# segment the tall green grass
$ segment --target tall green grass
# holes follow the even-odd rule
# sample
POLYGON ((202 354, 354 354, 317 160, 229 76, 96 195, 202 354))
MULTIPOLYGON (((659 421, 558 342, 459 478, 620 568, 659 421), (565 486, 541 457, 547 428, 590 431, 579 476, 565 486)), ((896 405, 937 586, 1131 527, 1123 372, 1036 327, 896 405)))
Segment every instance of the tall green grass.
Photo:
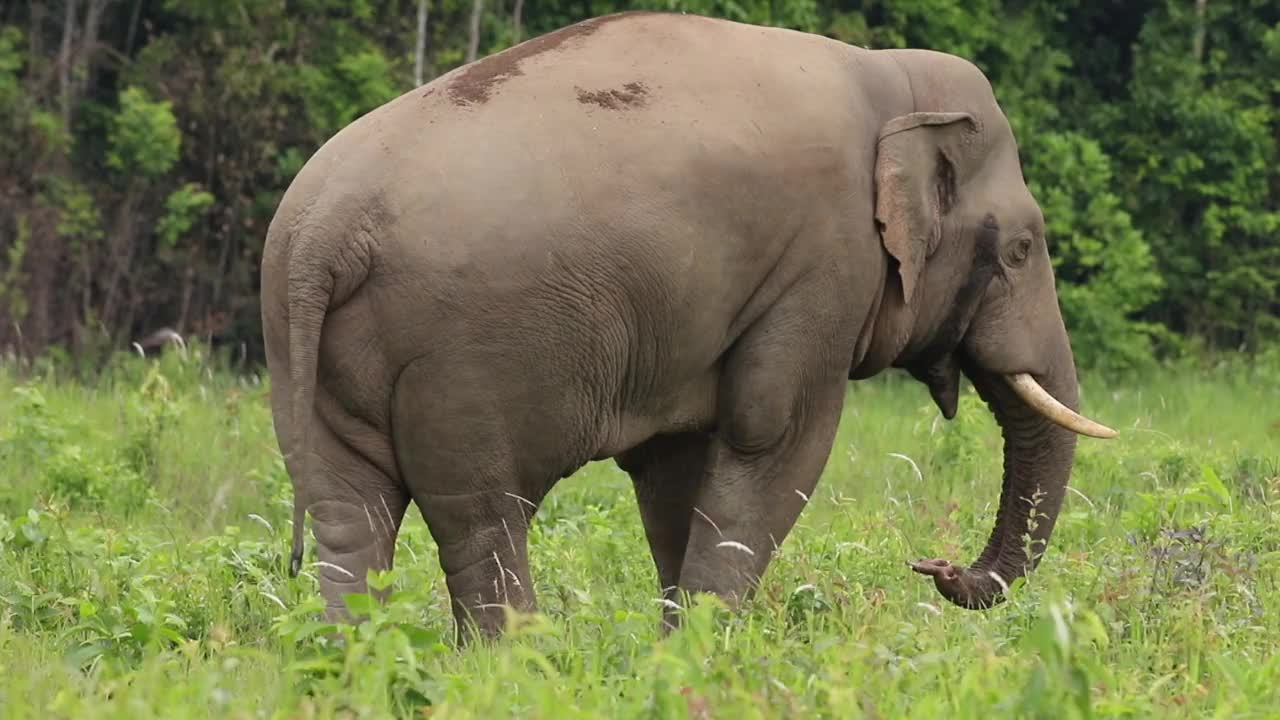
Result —
POLYGON ((0 372, 0 711, 4 718, 637 717, 711 718, 1276 717, 1280 709, 1280 364, 1171 367, 1135 380, 1084 383, 1086 412, 1123 431, 1116 441, 1081 440, 1069 496, 1042 568, 995 610, 971 613, 948 605, 904 561, 935 555, 967 563, 983 546, 998 497, 1000 462, 997 426, 972 392, 965 391, 957 419, 943 422, 921 386, 895 375, 853 385, 825 477, 752 602, 734 614, 707 600, 690 609, 684 630, 660 641, 657 583, 627 478, 610 462, 592 464, 557 487, 538 514, 530 543, 540 615, 518 619, 503 642, 457 651, 434 545, 420 518, 411 512, 400 537, 396 569, 374 581, 395 590, 386 606, 352 600, 369 621, 335 630, 320 623, 315 577, 286 575, 291 495, 270 423, 265 381, 227 374, 195 347, 153 360, 124 356, 91 382, 72 381, 52 369, 0 372))

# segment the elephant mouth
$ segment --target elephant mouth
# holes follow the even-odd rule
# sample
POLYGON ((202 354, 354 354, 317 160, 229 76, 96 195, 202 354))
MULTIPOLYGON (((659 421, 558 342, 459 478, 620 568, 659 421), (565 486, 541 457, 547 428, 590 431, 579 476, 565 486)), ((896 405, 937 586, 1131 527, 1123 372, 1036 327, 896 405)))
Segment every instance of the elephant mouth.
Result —
POLYGON ((926 385, 934 402, 946 420, 952 420, 957 413, 961 370, 961 363, 956 350, 942 356, 933 362, 909 367, 908 372, 919 381, 926 385))
MULTIPOLYGON (((998 373, 1001 378, 1027 406, 1046 419, 1077 434, 1102 439, 1109 439, 1118 436, 1115 430, 1072 410, 1055 398, 1028 372, 998 373)), ((970 359, 960 357, 961 349, 956 349, 931 363, 910 368, 911 375, 926 385, 934 402, 946 420, 952 420, 957 412, 962 366, 973 367, 970 359)))

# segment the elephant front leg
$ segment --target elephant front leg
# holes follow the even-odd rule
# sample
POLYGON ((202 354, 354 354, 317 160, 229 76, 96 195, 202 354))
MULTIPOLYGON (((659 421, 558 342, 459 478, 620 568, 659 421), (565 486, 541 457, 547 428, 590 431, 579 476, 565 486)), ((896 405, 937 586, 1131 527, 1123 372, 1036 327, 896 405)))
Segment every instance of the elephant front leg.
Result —
POLYGON ((819 411, 807 427, 795 429, 788 437, 766 450, 747 449, 719 439, 712 449, 706 477, 694 505, 688 543, 679 578, 680 591, 713 593, 734 605, 754 590, 773 556, 790 531, 813 492, 829 454, 840 404, 836 401, 819 411))
POLYGON ((727 362, 717 434, 712 440, 705 473, 696 496, 688 544, 678 581, 682 593, 712 593, 734 605, 754 590, 772 558, 807 503, 827 462, 842 406, 847 367, 840 365, 837 333, 824 334, 820 320, 811 313, 802 322, 787 314, 752 331, 727 362))
POLYGON ((677 598, 678 582, 687 547, 695 497, 703 475, 710 443, 710 435, 698 433, 657 436, 619 458, 618 465, 632 477, 643 525, 656 567, 662 599, 666 602, 661 630, 664 634, 674 628, 677 621, 673 606, 677 598))

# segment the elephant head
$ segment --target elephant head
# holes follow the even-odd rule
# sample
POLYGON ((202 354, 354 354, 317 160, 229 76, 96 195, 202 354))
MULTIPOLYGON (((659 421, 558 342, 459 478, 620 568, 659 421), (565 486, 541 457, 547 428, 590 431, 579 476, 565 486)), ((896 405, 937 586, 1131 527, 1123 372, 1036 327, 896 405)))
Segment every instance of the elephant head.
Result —
POLYGON ((938 591, 950 601, 966 608, 986 608, 1000 601, 1007 586, 1036 567, 1054 527, 1073 464, 1077 433, 1102 438, 1115 436, 1114 431, 1077 414, 1078 392, 1074 359, 1058 304, 1042 213, 1024 181, 1013 132, 982 72, 962 59, 925 51, 890 51, 905 74, 914 110, 887 119, 879 132, 875 168, 875 216, 885 252, 892 258, 865 362, 853 374, 861 377, 887 365, 903 368, 928 386, 932 397, 947 420, 956 414, 960 373, 969 378, 998 421, 1004 438, 1004 477, 994 529, 977 561, 965 568, 940 559, 912 563, 914 570, 933 577, 938 591))

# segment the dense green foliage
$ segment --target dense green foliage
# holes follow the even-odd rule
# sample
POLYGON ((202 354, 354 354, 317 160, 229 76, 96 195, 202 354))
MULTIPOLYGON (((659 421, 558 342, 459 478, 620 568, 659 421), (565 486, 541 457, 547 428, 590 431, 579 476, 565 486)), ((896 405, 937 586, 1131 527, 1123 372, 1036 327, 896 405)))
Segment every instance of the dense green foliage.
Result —
POLYGON ((800 29, 869 47, 926 46, 974 59, 989 74, 1018 134, 1028 179, 1047 213, 1065 315, 1083 365, 1115 369, 1143 368, 1155 348, 1174 355, 1200 346, 1257 349, 1274 342, 1280 329, 1280 150, 1280 5, 1271 0, 1085 2, 1081 0, 740 0, 541 0, 152 0, 30 0, 0 7, 0 346, 30 357, 49 347, 70 351, 89 365, 162 325, 242 349, 251 359, 261 357, 255 274, 266 227, 283 190, 308 156, 344 123, 415 85, 466 61, 588 16, 640 7, 693 12, 800 29), (426 10, 420 67, 417 62, 419 9, 426 10))
POLYGON ((0 370, 0 625, 0 707, 5 718, 409 718, 498 718, 906 718, 1273 717, 1280 700, 1280 463, 1280 356, 1247 368, 1162 370, 1139 381, 1113 385, 1086 379, 1084 410, 1125 430, 1120 441, 1082 440, 1073 485, 1042 567, 999 608, 977 613, 947 605, 904 561, 937 555, 967 561, 980 549, 992 522, 999 484, 999 430, 971 390, 964 394, 956 420, 943 422, 923 387, 898 375, 852 384, 839 436, 818 492, 767 574, 759 595, 736 615, 717 614, 710 603, 693 608, 684 630, 660 642, 657 581, 627 478, 610 462, 594 463, 560 484, 543 504, 531 531, 531 559, 542 615, 523 619, 508 641, 460 652, 452 648, 447 596, 431 538, 417 513, 407 516, 388 583, 395 594, 385 607, 350 600, 371 621, 333 636, 321 623, 311 540, 302 576, 287 578, 290 489, 271 429, 265 385, 212 369, 198 347, 148 360, 119 355, 91 387, 45 366, 32 378, 0 370))

